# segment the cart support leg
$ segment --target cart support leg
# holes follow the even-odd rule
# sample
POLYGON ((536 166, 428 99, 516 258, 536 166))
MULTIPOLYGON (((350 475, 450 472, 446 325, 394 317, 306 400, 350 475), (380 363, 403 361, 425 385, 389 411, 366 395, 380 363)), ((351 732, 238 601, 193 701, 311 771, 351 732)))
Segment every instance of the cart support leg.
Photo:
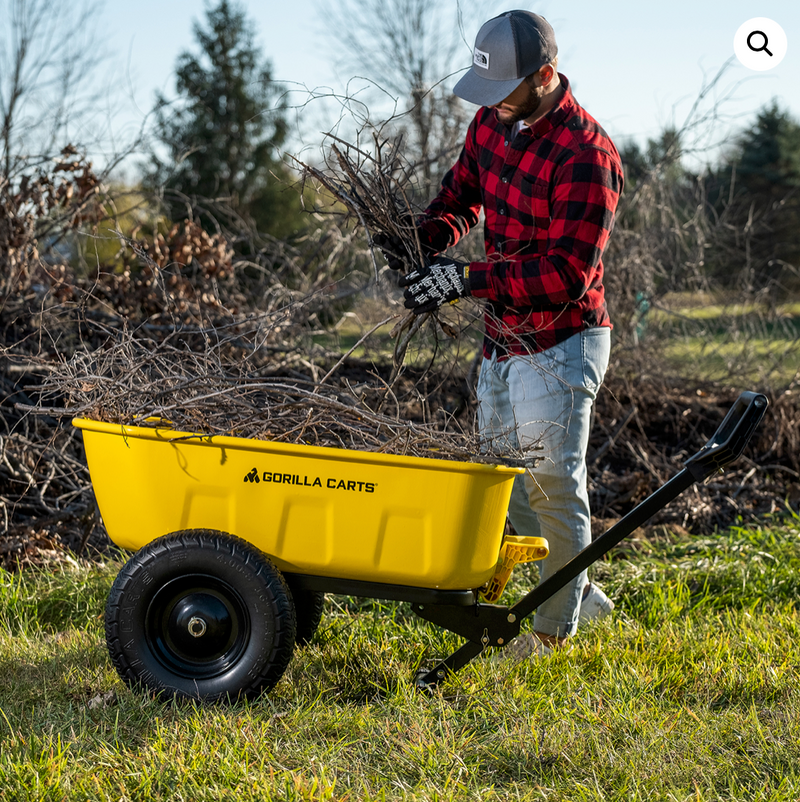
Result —
POLYGON ((415 679, 415 684, 418 690, 431 691, 450 674, 455 673, 483 651, 483 645, 468 641, 456 651, 443 660, 431 670, 420 669, 417 673, 415 679))

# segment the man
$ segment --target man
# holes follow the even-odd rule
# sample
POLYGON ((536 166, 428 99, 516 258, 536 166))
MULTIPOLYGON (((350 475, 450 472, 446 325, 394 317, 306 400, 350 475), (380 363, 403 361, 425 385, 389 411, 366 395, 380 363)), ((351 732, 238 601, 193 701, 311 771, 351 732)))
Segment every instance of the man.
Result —
MULTIPOLYGON (((484 354, 477 390, 479 425, 484 436, 524 449, 543 443, 545 458, 532 474, 517 478, 509 510, 510 521, 519 534, 544 536, 550 542, 550 555, 541 565, 544 580, 592 541, 585 461, 592 406, 608 365, 611 327, 604 298, 602 253, 609 239, 624 178, 618 151, 598 123, 575 102, 567 78, 556 72, 557 48, 553 29, 543 17, 517 9, 488 20, 477 35, 471 68, 456 85, 454 94, 481 107, 469 127, 461 155, 443 180, 440 192, 416 223, 423 249, 433 257, 456 243, 485 214, 486 261, 466 263, 439 256, 401 279, 407 307, 421 313, 468 295, 486 300, 484 354)), ((533 634, 521 635, 508 647, 519 656, 548 653, 576 632, 578 621, 606 613, 614 606, 600 590, 588 583, 585 572, 536 610, 533 634)))

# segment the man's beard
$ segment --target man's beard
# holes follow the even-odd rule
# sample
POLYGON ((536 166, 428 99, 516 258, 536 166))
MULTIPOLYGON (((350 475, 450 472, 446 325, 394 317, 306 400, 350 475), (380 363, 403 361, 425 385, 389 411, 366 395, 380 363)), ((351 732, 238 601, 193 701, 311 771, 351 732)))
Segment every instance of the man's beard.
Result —
POLYGON ((528 118, 534 114, 541 104, 542 99, 533 88, 527 102, 521 105, 504 109, 497 107, 495 110, 499 121, 505 125, 510 126, 528 118))

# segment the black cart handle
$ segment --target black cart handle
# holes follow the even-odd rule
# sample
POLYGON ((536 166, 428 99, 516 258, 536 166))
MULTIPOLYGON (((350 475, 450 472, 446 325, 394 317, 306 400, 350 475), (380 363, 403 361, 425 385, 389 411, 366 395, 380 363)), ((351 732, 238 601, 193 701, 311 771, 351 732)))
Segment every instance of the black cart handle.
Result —
POLYGON ((762 394, 750 391, 742 392, 713 436, 697 453, 684 463, 685 467, 692 475, 695 481, 701 481, 719 470, 740 456, 766 411, 768 404, 767 398, 762 394))

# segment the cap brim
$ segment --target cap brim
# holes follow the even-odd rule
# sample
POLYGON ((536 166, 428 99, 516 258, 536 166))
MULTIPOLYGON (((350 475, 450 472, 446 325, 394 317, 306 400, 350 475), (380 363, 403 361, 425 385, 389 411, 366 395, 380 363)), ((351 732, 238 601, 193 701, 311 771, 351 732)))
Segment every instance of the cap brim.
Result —
POLYGON ((453 90, 457 96, 471 103, 481 106, 492 106, 498 104, 507 97, 523 82, 525 78, 517 78, 500 81, 483 78, 476 74, 473 69, 469 69, 465 75, 458 81, 453 90))

